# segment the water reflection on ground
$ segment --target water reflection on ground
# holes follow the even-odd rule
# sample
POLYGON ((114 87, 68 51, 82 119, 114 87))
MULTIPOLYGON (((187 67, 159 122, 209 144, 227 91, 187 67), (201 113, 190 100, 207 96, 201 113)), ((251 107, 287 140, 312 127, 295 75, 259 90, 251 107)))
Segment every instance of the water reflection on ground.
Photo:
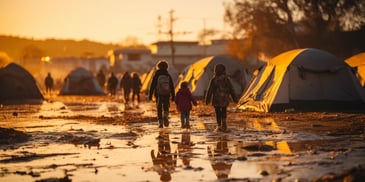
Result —
MULTIPOLYGON (((126 107, 118 101, 97 100, 66 98, 65 100, 46 102, 40 105, 28 105, 2 106, 0 111, 3 118, 0 122, 0 127, 16 129, 30 135, 30 139, 23 143, 13 143, 1 145, 0 160, 0 181, 32 181, 48 179, 76 181, 137 181, 212 181, 228 179, 235 180, 257 180, 270 181, 275 179, 296 180, 304 180, 309 173, 312 179, 337 169, 345 168, 352 165, 336 159, 344 158, 344 154, 353 159, 364 159, 364 150, 356 153, 350 153, 342 147, 338 147, 344 140, 338 137, 322 136, 306 133, 294 133, 286 130, 284 126, 279 126, 273 118, 247 118, 245 123, 235 123, 227 133, 214 132, 214 116, 204 118, 192 115, 192 130, 180 129, 178 113, 172 112, 170 120, 172 125, 168 128, 159 129, 154 118, 155 114, 154 104, 146 102, 137 105, 133 104, 126 107), (325 149, 332 151, 334 147, 338 149, 329 156, 325 149), (328 169, 330 165, 336 166, 328 169)), ((364 145, 359 144, 358 148, 364 149, 364 145)))

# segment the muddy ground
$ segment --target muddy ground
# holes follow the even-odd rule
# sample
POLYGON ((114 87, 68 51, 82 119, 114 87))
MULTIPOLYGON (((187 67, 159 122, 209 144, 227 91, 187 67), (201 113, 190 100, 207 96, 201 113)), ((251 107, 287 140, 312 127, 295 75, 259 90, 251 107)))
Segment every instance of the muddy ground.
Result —
POLYGON ((228 110, 228 132, 215 132, 214 109, 201 103, 191 111, 191 129, 180 129, 179 114, 172 103, 170 110, 170 127, 159 129, 155 118, 156 112, 154 103, 144 101, 139 104, 132 104, 126 107, 119 96, 115 97, 106 96, 98 97, 53 96, 41 105, 1 105, 0 110, 0 181, 365 181, 365 113, 342 113, 320 112, 300 113, 296 112, 284 113, 268 113, 246 112, 238 110, 232 104, 228 110))

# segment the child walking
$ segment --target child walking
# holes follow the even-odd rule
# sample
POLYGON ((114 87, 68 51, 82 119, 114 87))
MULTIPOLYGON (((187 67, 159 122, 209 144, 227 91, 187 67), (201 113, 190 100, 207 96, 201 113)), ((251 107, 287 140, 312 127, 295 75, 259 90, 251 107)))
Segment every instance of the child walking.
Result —
POLYGON ((163 128, 163 126, 167 127, 169 126, 168 115, 169 115, 170 99, 170 97, 173 102, 175 98, 175 94, 173 81, 167 69, 168 69, 168 65, 167 61, 163 60, 160 60, 157 64, 157 70, 154 75, 152 79, 152 82, 150 86, 148 98, 151 102, 153 96, 155 96, 156 100, 157 112, 157 117, 159 124, 159 128, 163 128))
POLYGON ((190 128, 190 112, 192 109, 192 104, 197 105, 197 101, 196 100, 193 96, 191 92, 188 87, 188 83, 185 81, 181 83, 180 88, 176 94, 175 101, 177 108, 180 113, 181 123, 181 128, 190 128))
POLYGON ((222 64, 216 64, 214 70, 214 74, 209 84, 205 99, 206 105, 212 103, 215 109, 216 118, 217 126, 216 131, 226 131, 227 129, 226 118, 227 120, 227 108, 231 100, 232 100, 237 103, 237 100, 231 83, 227 75, 226 74, 226 69, 224 65, 222 64))

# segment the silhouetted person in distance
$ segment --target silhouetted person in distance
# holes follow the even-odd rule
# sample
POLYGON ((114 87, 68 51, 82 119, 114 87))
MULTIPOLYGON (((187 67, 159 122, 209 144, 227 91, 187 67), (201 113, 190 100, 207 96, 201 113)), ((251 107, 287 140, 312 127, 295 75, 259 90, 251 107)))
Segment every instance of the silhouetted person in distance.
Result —
POLYGON ((158 150, 156 155, 154 150, 151 150, 151 156, 154 170, 160 175, 160 180, 163 181, 170 181, 171 179, 171 173, 174 172, 177 161, 177 152, 171 153, 171 149, 169 137, 169 133, 166 131, 162 131, 162 129, 159 133, 158 140, 158 150))
POLYGON ((102 89, 104 88, 104 85, 106 80, 104 72, 100 69, 97 75, 97 77, 96 77, 98 82, 102 89))
POLYGON ((169 113, 170 99, 170 97, 173 102, 175 98, 175 95, 174 86, 172 78, 167 70, 168 66, 168 62, 164 60, 160 60, 157 64, 157 71, 155 72, 150 86, 148 98, 151 102, 153 96, 155 96, 156 100, 157 112, 157 117, 159 124, 159 128, 163 128, 163 126, 168 127, 169 125, 168 117, 169 113))
POLYGON ((217 143, 215 148, 208 147, 207 149, 209 158, 211 163, 211 165, 218 179, 224 179, 228 178, 229 173, 230 173, 233 162, 236 159, 232 158, 231 160, 227 141, 226 136, 221 136, 218 142, 217 143))
POLYGON ((137 97, 137 102, 140 103, 140 92, 142 84, 142 83, 139 77, 138 73, 133 73, 132 80, 132 101, 133 103, 135 101, 135 97, 137 97))
POLYGON ((123 90, 125 103, 128 104, 131 90, 132 88, 132 80, 131 76, 129 72, 125 72, 121 79, 120 84, 121 89, 123 90))
POLYGON ((47 94, 51 93, 51 92, 53 89, 54 85, 54 81, 50 73, 48 73, 47 77, 45 79, 46 93, 49 93, 47 94))
POLYGON ((108 79, 107 85, 109 93, 113 96, 117 93, 116 92, 118 81, 117 77, 113 74, 115 73, 111 73, 111 75, 108 79))

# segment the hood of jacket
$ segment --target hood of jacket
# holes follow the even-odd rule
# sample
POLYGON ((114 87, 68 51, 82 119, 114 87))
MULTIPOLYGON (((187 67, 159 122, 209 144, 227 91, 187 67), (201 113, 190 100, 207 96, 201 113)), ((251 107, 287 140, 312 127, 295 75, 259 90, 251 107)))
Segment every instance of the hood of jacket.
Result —
POLYGON ((179 92, 183 95, 185 96, 191 94, 190 89, 188 88, 180 88, 178 92, 179 92))

